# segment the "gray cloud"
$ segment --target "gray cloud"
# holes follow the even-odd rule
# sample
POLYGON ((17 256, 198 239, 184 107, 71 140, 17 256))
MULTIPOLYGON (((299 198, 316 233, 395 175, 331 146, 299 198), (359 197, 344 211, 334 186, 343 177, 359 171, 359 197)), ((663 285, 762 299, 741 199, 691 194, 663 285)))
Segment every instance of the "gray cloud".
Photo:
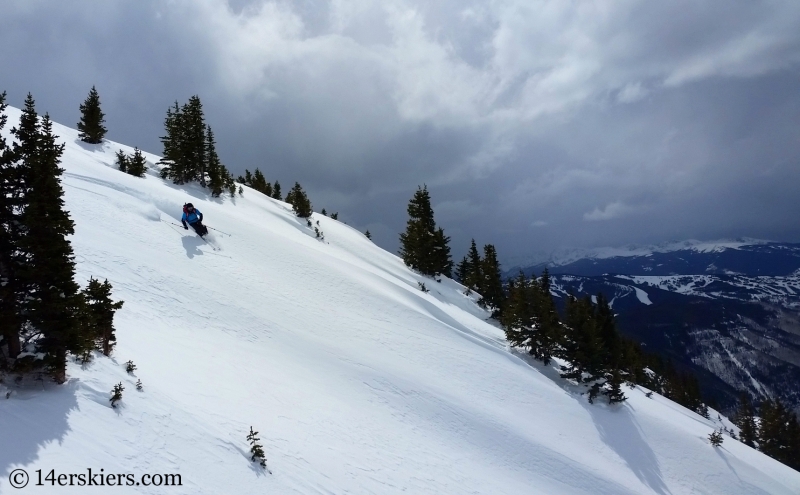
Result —
POLYGON ((259 166, 271 180, 303 183, 316 207, 336 211, 351 225, 372 231, 377 243, 395 251, 407 201, 418 184, 427 183, 432 192, 438 220, 452 238, 455 253, 464 252, 472 236, 480 243, 496 243, 502 257, 558 247, 736 236, 800 240, 798 221, 800 165, 800 4, 789 2, 565 2, 523 0, 471 1, 230 1, 159 2, 154 0, 117 2, 6 0, 3 11, 0 89, 8 89, 12 103, 20 104, 28 90, 35 94, 39 107, 67 125, 77 121, 77 106, 93 83, 97 85, 108 117, 111 138, 158 153, 164 113, 170 103, 200 93, 218 140, 222 158, 236 173, 259 166))

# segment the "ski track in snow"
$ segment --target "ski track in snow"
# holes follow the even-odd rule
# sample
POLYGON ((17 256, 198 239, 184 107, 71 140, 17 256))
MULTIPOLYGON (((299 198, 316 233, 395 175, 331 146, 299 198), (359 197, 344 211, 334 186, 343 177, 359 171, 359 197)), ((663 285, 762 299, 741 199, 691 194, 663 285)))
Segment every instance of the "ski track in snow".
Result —
MULTIPOLYGON (((133 149, 113 142, 95 146, 78 143, 76 131, 56 124, 55 131, 68 145, 63 160, 66 207, 77 224, 72 240, 81 284, 91 276, 106 278, 114 285, 114 298, 126 301, 116 318, 118 345, 111 358, 98 357, 89 365, 70 364, 66 385, 36 382, 6 385, 12 398, 0 401, 0 493, 14 493, 6 479, 13 469, 82 473, 89 467, 116 473, 181 473, 183 487, 114 487, 114 493, 236 494, 523 494, 707 494, 776 495, 800 493, 800 474, 729 438, 720 449, 711 448, 706 437, 717 425, 659 396, 646 399, 643 388, 625 389, 630 400, 621 406, 592 405, 548 368, 507 347, 502 330, 487 321, 489 316, 449 278, 437 283, 409 271, 398 257, 377 247, 355 229, 316 213, 325 242, 293 215, 289 206, 245 188, 244 197, 213 199, 197 186, 176 186, 160 180, 152 169, 143 180, 114 170, 114 151, 133 149), (211 234, 210 239, 224 248, 220 252, 175 225, 186 200, 201 208, 208 224, 232 235, 211 234), (259 432, 273 476, 252 466, 245 437, 251 425, 259 432), (109 408, 110 389, 120 381, 126 388, 119 409, 109 408), (123 363, 131 358, 138 367, 134 375, 125 374, 123 363), (416 283, 423 280, 432 292, 423 295, 416 283), (134 390, 137 378, 143 380, 144 392, 134 390)), ((86 493, 86 487, 30 486, 23 493, 86 493)), ((20 111, 9 107, 9 128, 17 123, 20 111)), ((158 157, 146 153, 151 168, 158 157)))

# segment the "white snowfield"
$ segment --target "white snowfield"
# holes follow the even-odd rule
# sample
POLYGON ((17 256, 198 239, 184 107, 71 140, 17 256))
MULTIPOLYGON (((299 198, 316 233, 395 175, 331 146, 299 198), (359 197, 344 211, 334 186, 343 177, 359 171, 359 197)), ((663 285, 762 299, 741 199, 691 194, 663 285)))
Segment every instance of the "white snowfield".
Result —
MULTIPOLYGON (((114 151, 132 149, 112 142, 96 146, 79 143, 75 131, 56 124, 55 131, 67 145, 63 159, 66 205, 77 225, 73 241, 81 284, 93 276, 112 282, 115 298, 126 301, 116 318, 118 345, 111 358, 99 356, 89 365, 69 364, 67 384, 7 381, 0 402, 0 493, 341 494, 643 494, 798 495, 800 474, 728 437, 720 448, 710 446, 707 436, 718 425, 643 389, 625 389, 629 399, 623 406, 593 405, 543 367, 508 349, 503 333, 456 283, 445 278, 440 284, 411 272, 397 256, 380 249, 351 227, 315 213, 326 239, 322 243, 288 205, 245 188, 244 197, 213 199, 197 186, 176 186, 159 179, 152 170, 145 179, 128 176, 113 168, 114 151), (131 475, 137 483, 143 475, 180 474, 182 486, 164 487, 126 486, 109 488, 37 485, 37 474, 86 474, 88 470, 131 475), (207 225, 232 234, 228 238, 211 231, 223 250, 214 252, 201 240, 175 225, 185 201, 191 201, 204 213, 207 225), (245 438, 251 425, 259 432, 272 475, 251 464, 245 438), (7 475, 18 468, 27 471, 31 481, 22 491, 11 488, 7 475), (120 408, 109 407, 110 390, 120 381, 125 388, 120 408), (123 368, 130 359, 139 367, 131 376, 123 368), (424 281, 431 293, 418 291, 418 281, 424 281), (136 379, 141 379, 145 391, 135 391, 136 379)), ((10 126, 18 122, 19 110, 9 108, 10 126)))

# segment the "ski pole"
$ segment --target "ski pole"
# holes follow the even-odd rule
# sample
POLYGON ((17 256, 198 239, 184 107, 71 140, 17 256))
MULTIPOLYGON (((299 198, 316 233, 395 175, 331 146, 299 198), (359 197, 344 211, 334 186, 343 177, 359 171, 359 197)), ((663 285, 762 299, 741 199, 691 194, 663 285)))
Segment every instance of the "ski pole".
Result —
POLYGON ((208 228, 212 230, 214 230, 230 237, 232 235, 214 228, 209 226, 205 226, 208 228))

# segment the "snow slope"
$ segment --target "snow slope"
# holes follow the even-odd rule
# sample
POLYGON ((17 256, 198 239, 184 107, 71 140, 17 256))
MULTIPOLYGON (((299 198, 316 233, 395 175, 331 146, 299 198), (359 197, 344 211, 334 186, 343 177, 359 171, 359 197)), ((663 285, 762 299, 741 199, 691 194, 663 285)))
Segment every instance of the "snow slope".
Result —
MULTIPOLYGON (((438 283, 410 272, 396 256, 380 249, 348 225, 314 214, 326 239, 322 243, 284 204, 247 189, 243 197, 211 199, 198 187, 177 187, 151 174, 140 180, 113 169, 114 151, 131 148, 111 143, 95 146, 78 143, 76 131, 57 125, 54 130, 68 145, 64 156, 66 205, 77 225, 73 241, 81 283, 91 275, 111 280, 115 297, 126 301, 117 318, 119 344, 112 358, 99 357, 86 367, 71 363, 66 385, 36 382, 8 383, 9 400, 0 399, 0 493, 16 493, 5 478, 15 469, 27 469, 33 480, 21 493, 85 493, 86 487, 35 487, 35 470, 83 474, 87 468, 116 473, 180 473, 184 486, 166 488, 114 487, 114 493, 235 494, 673 494, 800 494, 800 474, 729 438, 716 450, 706 438, 717 425, 661 397, 646 398, 644 389, 626 390, 630 400, 619 408, 591 404, 543 367, 508 349, 501 331, 486 321, 487 315, 449 279, 438 283), (214 233, 223 250, 216 252, 196 237, 174 226, 184 201, 191 201, 205 214, 208 225, 232 234, 230 238, 214 233), (273 475, 261 472, 249 462, 245 437, 251 425, 259 431, 273 475), (120 380, 126 388, 120 409, 109 408, 110 389, 120 380), (133 377, 124 372, 123 363, 131 358, 139 368, 133 377), (418 291, 417 281, 425 281, 431 293, 418 291), (144 383, 144 392, 134 390, 137 377, 144 383)), ((18 122, 19 111, 9 108, 10 124, 18 122)))

